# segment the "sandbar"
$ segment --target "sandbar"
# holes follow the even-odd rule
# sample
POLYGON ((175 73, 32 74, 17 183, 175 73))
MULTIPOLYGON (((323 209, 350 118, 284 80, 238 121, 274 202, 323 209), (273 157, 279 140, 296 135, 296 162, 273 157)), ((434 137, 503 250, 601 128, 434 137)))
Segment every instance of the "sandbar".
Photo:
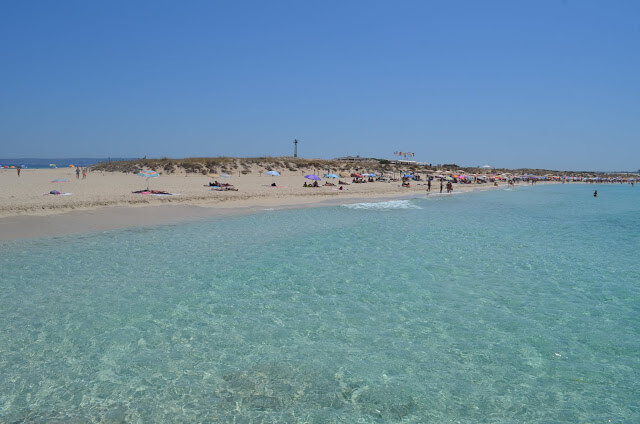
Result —
MULTIPOLYGON (((336 180, 331 180, 336 186, 302 187, 311 181, 304 179, 304 171, 286 174, 279 177, 271 177, 263 173, 259 175, 235 175, 230 178, 217 178, 220 183, 233 185, 238 191, 215 191, 208 185, 215 179, 201 174, 174 174, 148 180, 131 173, 113 172, 90 172, 86 179, 76 177, 73 169, 23 169, 20 176, 13 170, 0 171, 0 185, 4 188, 0 192, 0 240, 27 239, 93 232, 140 226, 172 224, 191 220, 259 212, 268 210, 333 205, 366 201, 385 200, 423 196, 427 195, 427 181, 412 181, 410 187, 403 187, 399 181, 353 184, 351 178, 342 178, 347 183, 340 191, 336 180), (133 193, 147 188, 164 191, 174 194, 163 196, 133 193), (70 195, 56 195, 48 194, 53 189, 70 195)), ((475 190, 496 188, 491 184, 454 184, 455 193, 475 190)), ((439 193, 439 181, 432 183, 432 193, 439 193)))

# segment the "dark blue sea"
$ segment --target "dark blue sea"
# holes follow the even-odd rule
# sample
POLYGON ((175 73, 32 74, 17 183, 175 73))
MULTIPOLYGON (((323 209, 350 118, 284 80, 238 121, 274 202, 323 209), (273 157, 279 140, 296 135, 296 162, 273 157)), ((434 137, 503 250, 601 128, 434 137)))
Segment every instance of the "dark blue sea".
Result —
POLYGON ((71 165, 78 167, 88 167, 102 162, 128 160, 133 158, 12 158, 0 158, 0 167, 4 167, 19 166, 23 168, 34 169, 42 169, 58 167, 58 168, 67 167, 71 165))

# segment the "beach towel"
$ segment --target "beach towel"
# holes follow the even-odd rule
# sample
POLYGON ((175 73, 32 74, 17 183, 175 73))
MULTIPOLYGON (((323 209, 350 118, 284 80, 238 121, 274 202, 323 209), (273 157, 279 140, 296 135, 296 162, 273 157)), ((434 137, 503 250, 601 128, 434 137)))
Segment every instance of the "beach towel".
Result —
POLYGON ((131 192, 134 194, 152 195, 155 196, 169 196, 180 195, 177 193, 171 193, 163 191, 153 190, 142 190, 138 191, 131 192))

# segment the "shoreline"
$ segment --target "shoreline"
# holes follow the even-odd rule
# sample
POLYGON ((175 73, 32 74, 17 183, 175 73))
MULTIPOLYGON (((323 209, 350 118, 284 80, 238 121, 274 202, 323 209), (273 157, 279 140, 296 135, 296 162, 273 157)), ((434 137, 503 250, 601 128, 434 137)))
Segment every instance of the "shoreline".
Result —
MULTIPOLYGON (((18 240, 53 237, 72 234, 80 234, 137 227, 174 224, 202 219, 258 213, 262 211, 331 206, 351 203, 374 202, 414 198, 427 195, 427 183, 422 181, 412 182, 412 188, 401 187, 399 182, 380 182, 345 185, 341 192, 337 186, 323 186, 315 188, 303 188, 304 177, 298 175, 287 175, 276 179, 265 176, 246 176, 224 179, 236 187, 238 191, 212 191, 208 184, 213 178, 201 175, 166 175, 148 182, 135 175, 119 173, 90 173, 86 180, 76 179, 71 170, 31 170, 18 177, 12 173, 0 173, 0 184, 7 189, 0 193, 0 241, 18 240), (152 196, 132 193, 148 183, 154 188, 182 194, 171 196, 152 196), (74 194, 68 196, 44 195, 44 191, 58 186, 74 194), (69 180, 62 183, 53 183, 57 179, 69 180), (276 187, 271 186, 271 181, 278 182, 276 187)), ((508 186, 502 182, 497 187, 491 184, 455 184, 453 194, 500 189, 508 186)), ((432 184, 431 195, 440 196, 438 181, 432 184)))
POLYGON ((0 217, 0 242, 46 238, 51 238, 70 235, 84 235, 99 232, 132 228, 171 225, 207 219, 233 217, 256 213, 307 208, 326 207, 368 202, 380 202, 396 200, 406 200, 419 197, 418 193, 410 195, 383 196, 355 198, 325 199, 314 202, 302 202, 273 205, 256 204, 249 206, 232 206, 220 208, 190 204, 173 204, 140 206, 110 206, 88 209, 68 211, 51 215, 21 215, 0 217))

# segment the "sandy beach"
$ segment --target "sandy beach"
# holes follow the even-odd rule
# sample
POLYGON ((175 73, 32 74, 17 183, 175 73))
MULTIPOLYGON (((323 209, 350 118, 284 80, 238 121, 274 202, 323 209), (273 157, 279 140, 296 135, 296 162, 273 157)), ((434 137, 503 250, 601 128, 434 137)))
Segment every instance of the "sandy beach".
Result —
MULTIPOLYGON (((77 178, 74 169, 23 169, 19 178, 15 169, 0 171, 0 240, 41 237, 144 225, 153 225, 220 215, 247 213, 262 210, 355 202, 364 200, 401 198, 428 194, 426 181, 412 181, 410 188, 403 187, 399 181, 352 184, 352 178, 340 179, 350 184, 339 190, 338 180, 323 179, 318 187, 303 187, 305 182, 312 183, 303 176, 315 170, 284 172, 278 177, 271 177, 260 171, 247 175, 237 174, 230 177, 213 177, 197 174, 177 173, 147 180, 135 174, 118 172, 89 172, 86 178, 77 178), (217 191, 208 186, 214 179, 224 184, 232 184, 237 191, 217 191), (133 193, 148 188, 166 192, 174 194, 161 196, 133 193), (48 194, 53 190, 71 194, 61 195, 48 194), (323 186, 326 181, 335 183, 335 186, 323 186)), ((454 193, 473 190, 495 188, 490 184, 476 185, 454 184, 454 193)), ((431 193, 439 194, 439 182, 434 182, 431 193)))

